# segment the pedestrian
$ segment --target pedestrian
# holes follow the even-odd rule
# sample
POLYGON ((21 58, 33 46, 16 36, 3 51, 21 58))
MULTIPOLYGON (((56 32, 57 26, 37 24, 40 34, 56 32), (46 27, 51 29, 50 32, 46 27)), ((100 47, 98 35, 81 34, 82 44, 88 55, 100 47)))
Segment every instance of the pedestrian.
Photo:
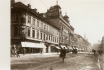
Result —
POLYGON ((17 58, 20 57, 19 53, 19 49, 17 49, 17 58))
POLYGON ((63 50, 62 48, 60 52, 60 58, 61 56, 63 63, 66 56, 66 51, 64 46, 63 50))
POLYGON ((93 49, 94 57, 96 54, 96 50, 93 49))
POLYGON ((14 47, 14 56, 18 55, 17 54, 17 51, 15 45, 14 47))
POLYGON ((94 55, 96 55, 96 50, 94 50, 94 55))

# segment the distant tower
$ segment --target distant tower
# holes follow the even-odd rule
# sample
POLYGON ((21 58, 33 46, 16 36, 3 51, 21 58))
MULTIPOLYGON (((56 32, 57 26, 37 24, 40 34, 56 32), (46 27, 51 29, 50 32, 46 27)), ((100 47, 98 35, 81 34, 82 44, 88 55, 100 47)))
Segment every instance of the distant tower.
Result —
POLYGON ((65 16, 63 16, 64 20, 70 24, 69 17, 67 16, 67 12, 65 12, 65 16))
POLYGON ((61 8, 58 4, 58 0, 56 1, 56 5, 52 6, 47 10, 46 14, 48 18, 56 18, 62 16, 62 13, 61 8))

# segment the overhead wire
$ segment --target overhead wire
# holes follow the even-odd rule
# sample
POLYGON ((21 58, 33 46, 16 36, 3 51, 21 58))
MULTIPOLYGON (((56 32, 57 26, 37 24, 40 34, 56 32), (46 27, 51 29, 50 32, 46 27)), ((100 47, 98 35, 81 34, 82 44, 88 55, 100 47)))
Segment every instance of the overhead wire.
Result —
POLYGON ((48 7, 44 2, 40 0, 47 8, 48 10, 48 7))

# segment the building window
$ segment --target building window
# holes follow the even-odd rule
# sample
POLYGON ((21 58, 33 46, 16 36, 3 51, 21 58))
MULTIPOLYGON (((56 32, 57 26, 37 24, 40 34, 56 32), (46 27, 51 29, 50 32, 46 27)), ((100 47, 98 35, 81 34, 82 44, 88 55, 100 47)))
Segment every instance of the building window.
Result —
POLYGON ((14 26, 14 36, 18 36, 18 31, 19 33, 18 29, 18 26, 14 26))
POLYGON ((47 31, 48 29, 48 24, 47 26, 47 31))
POLYGON ((12 14, 11 16, 11 20, 12 22, 16 21, 16 14, 12 14))
POLYGON ((31 17, 32 16, 28 15, 28 23, 31 23, 31 17))
POLYGON ((33 28, 32 33, 33 38, 35 38, 35 30, 33 28))
POLYGON ((18 22, 19 21, 19 17, 18 14, 12 14, 11 17, 11 22, 18 22))
POLYGON ((30 28, 28 28, 28 35, 30 38, 30 28))
POLYGON ((57 39, 57 44, 58 42, 58 37, 57 39))
POLYGON ((41 34, 41 38, 39 39, 42 39, 42 31, 41 34))
POLYGON ((46 40, 48 40, 48 33, 46 36, 46 40))
POLYGON ((33 25, 35 25, 35 18, 33 18, 33 25))
POLYGON ((55 43, 56 41, 56 36, 55 38, 55 43))
POLYGON ((44 35, 44 41, 45 39, 45 33, 44 35))
POLYGON ((37 37, 39 40, 39 30, 37 30, 37 37))
POLYGON ((46 26, 44 23, 44 28, 45 30, 46 26))
POLYGON ((51 42, 53 39, 52 34, 51 36, 51 42))
POLYGON ((54 41, 54 36, 53 38, 53 43, 54 41))
POLYGON ((41 28, 43 28, 43 22, 41 22, 41 28))
POLYGON ((37 20, 37 25, 39 28, 39 20, 37 20))

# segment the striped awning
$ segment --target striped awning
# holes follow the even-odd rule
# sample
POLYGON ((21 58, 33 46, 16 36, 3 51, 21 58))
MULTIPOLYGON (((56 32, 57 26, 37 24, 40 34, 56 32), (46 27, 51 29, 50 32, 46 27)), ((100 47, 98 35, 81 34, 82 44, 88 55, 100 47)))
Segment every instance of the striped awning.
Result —
POLYGON ((62 48, 66 47, 64 48, 67 49, 67 47, 63 45, 61 45, 62 48))
POLYGON ((54 46, 58 49, 62 49, 57 46, 54 46))
POLYGON ((38 43, 24 42, 21 42, 22 47, 26 47, 37 48, 46 48, 46 46, 44 44, 38 43))

